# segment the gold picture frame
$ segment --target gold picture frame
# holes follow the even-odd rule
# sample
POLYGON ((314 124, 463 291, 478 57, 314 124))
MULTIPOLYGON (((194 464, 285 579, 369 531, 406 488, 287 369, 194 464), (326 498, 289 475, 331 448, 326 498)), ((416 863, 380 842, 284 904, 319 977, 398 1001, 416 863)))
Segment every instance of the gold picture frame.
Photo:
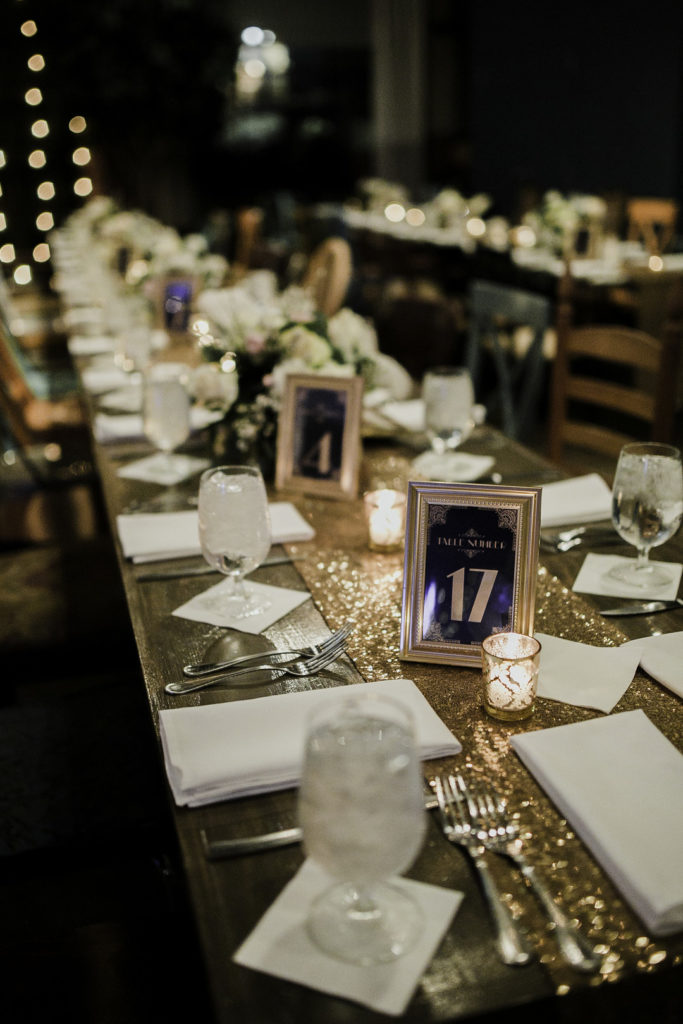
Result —
POLYGON ((540 527, 541 489, 478 484, 409 482, 408 489, 401 633, 399 657, 403 660, 481 667, 481 642, 491 633, 505 631, 533 634, 540 527))
POLYGON ((337 499, 352 499, 357 497, 360 456, 360 433, 362 409, 363 380, 360 376, 342 376, 315 374, 291 374, 286 377, 282 406, 278 423, 275 485, 277 489, 289 489, 337 499))

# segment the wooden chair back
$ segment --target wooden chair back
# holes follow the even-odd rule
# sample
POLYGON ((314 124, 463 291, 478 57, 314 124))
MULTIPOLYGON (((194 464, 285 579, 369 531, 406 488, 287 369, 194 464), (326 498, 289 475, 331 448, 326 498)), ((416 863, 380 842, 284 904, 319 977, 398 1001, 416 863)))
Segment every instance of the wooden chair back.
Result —
POLYGON ((329 237, 318 245, 311 255, 302 280, 302 285, 311 292, 317 309, 327 316, 332 316, 341 308, 351 283, 353 266, 351 249, 349 243, 341 237, 329 237))
POLYGON ((247 207, 237 210, 235 217, 236 229, 233 276, 239 277, 251 269, 254 251, 261 239, 264 217, 264 211, 258 207, 247 207))
POLYGON ((549 454, 554 461, 563 462, 571 449, 616 458, 623 445, 636 440, 674 441, 683 325, 683 304, 678 292, 670 297, 666 320, 660 338, 630 327, 598 324, 574 327, 572 321, 571 283, 567 275, 560 287, 557 323, 557 348, 553 372, 549 418, 549 454))
POLYGON ((632 241, 642 241, 650 255, 663 253, 672 243, 675 233, 679 207, 677 202, 671 199, 635 197, 627 201, 628 239, 632 241))
POLYGON ((524 437, 534 424, 537 414, 544 369, 543 341, 552 319, 550 300, 540 295, 517 288, 481 280, 474 280, 469 288, 469 321, 466 360, 474 385, 478 400, 485 403, 490 413, 500 410, 503 431, 509 436, 517 438, 524 437), (521 359, 517 358, 507 343, 511 329, 528 326, 533 334, 530 343, 521 359), (482 366, 485 355, 489 355, 493 365, 492 386, 486 393, 488 381, 483 380, 482 366))
POLYGON ((412 294, 389 295, 379 304, 374 319, 380 350, 398 361, 416 381, 420 381, 428 368, 438 365, 461 364, 463 341, 460 329, 458 310, 452 301, 441 295, 428 296, 412 294))

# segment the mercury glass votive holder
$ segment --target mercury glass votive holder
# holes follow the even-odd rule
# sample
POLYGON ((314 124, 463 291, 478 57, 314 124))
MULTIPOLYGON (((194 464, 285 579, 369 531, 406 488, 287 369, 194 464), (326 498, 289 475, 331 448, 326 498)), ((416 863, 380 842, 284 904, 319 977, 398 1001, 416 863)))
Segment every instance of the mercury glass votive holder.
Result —
POLYGON ((540 660, 541 643, 534 637, 512 632, 503 632, 490 635, 481 645, 485 711, 494 718, 504 721, 517 721, 529 717, 534 709, 540 660))
POLYGON ((368 542, 371 550, 381 552, 390 552, 400 550, 404 544, 406 504, 406 495, 398 490, 382 489, 369 492, 364 495, 364 508, 368 532, 368 542))

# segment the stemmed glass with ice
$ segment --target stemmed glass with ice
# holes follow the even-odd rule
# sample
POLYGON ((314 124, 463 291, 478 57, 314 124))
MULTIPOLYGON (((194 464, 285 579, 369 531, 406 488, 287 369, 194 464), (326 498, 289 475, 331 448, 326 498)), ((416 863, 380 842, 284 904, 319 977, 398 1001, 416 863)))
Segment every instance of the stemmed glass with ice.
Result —
POLYGON ((358 695, 323 705, 309 723, 299 797, 299 814, 306 854, 329 874, 331 885, 312 904, 306 925, 314 943, 336 959, 363 965, 388 962, 413 948, 423 929, 422 912, 405 889, 391 879, 411 866, 421 847, 426 826, 419 757, 410 712, 398 702, 381 696, 358 695))
POLYGON ((244 581, 244 577, 258 567, 267 556, 271 543, 271 531, 268 501, 264 480, 258 467, 243 465, 230 465, 210 468, 201 475, 198 502, 199 534, 202 553, 206 561, 230 580, 232 584, 211 603, 217 611, 224 611, 234 619, 259 614, 271 606, 269 601, 260 597, 244 581))

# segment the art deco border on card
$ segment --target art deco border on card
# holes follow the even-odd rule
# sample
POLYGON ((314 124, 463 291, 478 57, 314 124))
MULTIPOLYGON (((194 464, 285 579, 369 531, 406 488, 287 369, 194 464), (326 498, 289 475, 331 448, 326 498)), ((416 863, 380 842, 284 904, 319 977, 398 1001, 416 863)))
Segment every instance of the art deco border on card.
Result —
POLYGON ((408 492, 400 658, 408 660, 480 667, 482 640, 493 632, 510 631, 531 634, 533 630, 540 523, 540 488, 520 488, 488 485, 410 482, 408 492))
POLYGON ((276 476, 276 486, 327 497, 351 499, 357 497, 360 454, 360 433, 363 385, 362 378, 311 374, 292 374, 287 376, 278 426, 276 476))

